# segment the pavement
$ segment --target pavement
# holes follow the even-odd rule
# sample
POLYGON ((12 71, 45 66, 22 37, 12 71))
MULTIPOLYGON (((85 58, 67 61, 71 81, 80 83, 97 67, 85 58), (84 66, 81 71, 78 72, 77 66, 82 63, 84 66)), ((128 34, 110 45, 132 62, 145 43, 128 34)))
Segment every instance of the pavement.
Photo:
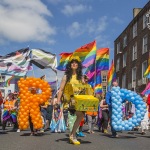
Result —
POLYGON ((68 138, 69 132, 67 129, 66 133, 52 133, 49 131, 44 132, 43 134, 41 133, 40 132, 38 136, 30 136, 30 130, 22 131, 20 133, 14 132, 12 131, 12 127, 7 127, 7 128, 6 132, 2 132, 1 127, 0 128, 0 150, 148 150, 150 146, 150 134, 149 130, 145 135, 141 135, 140 131, 124 132, 120 132, 118 133, 119 137, 117 138, 111 138, 111 132, 108 133, 110 134, 104 134, 100 132, 99 132, 96 127, 93 134, 88 134, 87 130, 87 126, 84 126, 84 131, 83 133, 87 136, 83 137, 78 137, 78 139, 81 143, 81 145, 74 145, 70 144, 68 138))

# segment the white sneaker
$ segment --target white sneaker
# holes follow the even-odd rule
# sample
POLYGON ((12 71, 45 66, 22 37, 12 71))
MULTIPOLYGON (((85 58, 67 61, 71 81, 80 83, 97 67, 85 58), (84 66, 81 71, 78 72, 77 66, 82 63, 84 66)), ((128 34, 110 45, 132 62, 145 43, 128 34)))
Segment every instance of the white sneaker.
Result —
POLYGON ((20 129, 17 129, 19 130, 15 131, 19 133, 20 131, 20 129))
POLYGON ((43 133, 44 131, 44 129, 40 129, 40 132, 43 133))

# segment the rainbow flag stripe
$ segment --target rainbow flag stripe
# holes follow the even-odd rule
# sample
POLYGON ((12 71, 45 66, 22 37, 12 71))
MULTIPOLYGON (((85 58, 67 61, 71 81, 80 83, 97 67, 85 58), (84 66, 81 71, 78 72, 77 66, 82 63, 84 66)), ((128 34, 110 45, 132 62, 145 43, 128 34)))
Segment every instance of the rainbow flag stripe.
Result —
POLYGON ((109 48, 102 48, 98 50, 97 49, 96 60, 96 70, 108 70, 109 68, 109 48))
POLYGON ((110 89, 111 85, 114 80, 116 80, 116 76, 114 64, 113 60, 112 59, 112 63, 110 68, 108 72, 107 78, 108 82, 108 89, 110 89))
POLYGON ((102 94, 102 85, 101 84, 97 84, 95 87, 95 93, 98 94, 102 94))
POLYGON ((61 53, 60 56, 61 56, 59 64, 57 68, 58 70, 65 71, 66 69, 66 65, 68 64, 69 60, 73 53, 61 53))
POLYGON ((82 62, 82 66, 84 67, 88 67, 89 66, 95 62, 96 52, 96 41, 94 41, 92 42, 87 44, 83 46, 82 46, 76 50, 75 51, 73 54, 75 56, 79 56, 82 62))
POLYGON ((149 65, 144 74, 144 77, 147 77, 150 73, 150 65, 149 65))
POLYGON ((11 80, 15 77, 14 75, 10 77, 5 83, 5 87, 11 86, 10 85, 11 80))

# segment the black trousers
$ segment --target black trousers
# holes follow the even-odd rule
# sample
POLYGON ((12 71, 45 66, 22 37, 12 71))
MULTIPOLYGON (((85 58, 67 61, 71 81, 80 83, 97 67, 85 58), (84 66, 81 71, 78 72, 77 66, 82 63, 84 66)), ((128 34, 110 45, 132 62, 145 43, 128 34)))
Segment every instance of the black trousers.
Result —
POLYGON ((34 132, 33 124, 31 120, 31 117, 29 115, 29 124, 31 132, 34 132))
POLYGON ((102 110, 102 124, 103 130, 106 129, 107 129, 108 125, 109 115, 109 111, 107 110, 102 110))

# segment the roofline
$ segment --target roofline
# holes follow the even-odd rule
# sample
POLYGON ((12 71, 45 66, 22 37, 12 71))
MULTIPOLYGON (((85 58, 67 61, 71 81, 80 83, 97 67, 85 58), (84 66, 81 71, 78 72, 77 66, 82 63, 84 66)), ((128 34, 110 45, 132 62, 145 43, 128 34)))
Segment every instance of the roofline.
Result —
MULTIPOLYGON (((143 8, 141 8, 141 10, 132 20, 127 26, 121 33, 114 41, 114 42, 118 40, 118 39, 122 34, 134 21, 142 14, 146 7, 146 6, 150 5, 150 1, 149 0, 143 8)), ((135 9, 134 7, 133 9, 135 9)))

